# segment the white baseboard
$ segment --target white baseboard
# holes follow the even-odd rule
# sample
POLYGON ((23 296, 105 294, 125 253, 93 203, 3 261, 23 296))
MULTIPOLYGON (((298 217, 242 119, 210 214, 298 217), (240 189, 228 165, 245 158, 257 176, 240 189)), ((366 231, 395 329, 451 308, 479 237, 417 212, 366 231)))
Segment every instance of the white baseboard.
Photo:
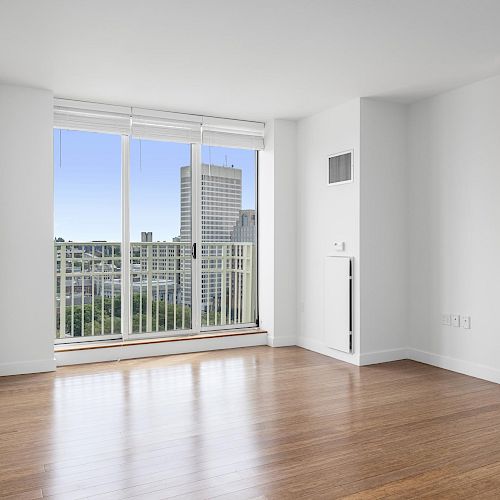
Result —
POLYGON ((395 349, 380 351, 365 353, 360 354, 360 366, 364 366, 368 365, 388 362, 405 359, 408 359, 408 349, 402 348, 398 348, 400 349, 395 349))
POLYGON ((474 377, 497 383, 500 383, 500 369, 463 360, 428 352, 415 349, 408 349, 408 358, 420 362, 460 373, 474 377))
POLYGON ((302 337, 298 337, 297 342, 298 346, 342 361, 361 366, 388 362, 405 359, 409 359, 467 375, 496 383, 500 383, 500 369, 463 360, 410 348, 397 349, 366 353, 359 355, 345 353, 328 348, 323 343, 302 337))
POLYGON ((261 333, 257 334, 253 334, 186 340, 182 341, 146 344, 142 344, 96 349, 56 352, 56 358, 57 366, 61 366, 131 359, 206 351, 263 345, 267 345, 267 333, 261 333))
POLYGON ((35 360, 15 362, 0 363, 0 376, 4 376, 37 373, 54 371, 56 367, 55 359, 46 359, 42 360, 35 360))
POLYGON ((297 340, 296 345, 305 349, 313 351, 333 358, 342 361, 355 365, 359 365, 359 355, 357 354, 346 353, 332 349, 328 347, 324 344, 322 342, 309 339, 302 337, 298 337, 297 340))
POLYGON ((410 348, 405 348, 365 353, 360 355, 345 353, 331 349, 321 342, 302 337, 297 337, 296 342, 297 346, 349 363, 361 366, 388 362, 405 359, 409 359, 467 375, 500 384, 500 369, 459 359, 410 348))
POLYGON ((293 346, 297 345, 297 338, 294 336, 278 336, 268 335, 268 345, 272 347, 278 347, 293 346))

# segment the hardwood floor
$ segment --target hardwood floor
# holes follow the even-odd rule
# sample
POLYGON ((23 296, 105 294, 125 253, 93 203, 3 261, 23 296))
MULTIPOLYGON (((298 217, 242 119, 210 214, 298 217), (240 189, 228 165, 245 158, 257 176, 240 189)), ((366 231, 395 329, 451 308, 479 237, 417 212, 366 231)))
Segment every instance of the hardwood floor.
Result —
POLYGON ((231 499, 269 498, 273 499, 394 498, 500 498, 500 385, 410 361, 401 361, 359 368, 298 348, 248 348, 60 368, 56 373, 0 378, 0 497, 17 499, 54 498, 67 500, 85 498, 113 499, 218 498, 231 499))

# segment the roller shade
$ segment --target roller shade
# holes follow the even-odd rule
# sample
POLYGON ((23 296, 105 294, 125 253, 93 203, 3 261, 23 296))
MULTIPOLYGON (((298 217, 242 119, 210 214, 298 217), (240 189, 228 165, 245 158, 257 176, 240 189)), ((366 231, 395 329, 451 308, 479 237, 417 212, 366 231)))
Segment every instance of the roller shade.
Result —
POLYGON ((201 131, 202 117, 200 116, 166 112, 150 110, 138 108, 132 108, 132 135, 137 138, 178 142, 187 143, 201 143, 201 131))
POLYGON ((257 150, 264 149, 264 123, 194 115, 121 106, 109 105, 62 99, 56 98, 54 102, 54 127, 60 128, 126 135, 131 135, 137 138, 197 144, 202 143, 207 145, 257 150))
POLYGON ((105 105, 60 99, 54 99, 54 127, 67 129, 116 134, 130 134, 130 128, 131 108, 120 106, 105 105))
POLYGON ((203 117, 202 134, 202 143, 207 145, 240 148, 245 149, 260 150, 264 150, 264 124, 257 122, 251 122, 210 117, 203 117))

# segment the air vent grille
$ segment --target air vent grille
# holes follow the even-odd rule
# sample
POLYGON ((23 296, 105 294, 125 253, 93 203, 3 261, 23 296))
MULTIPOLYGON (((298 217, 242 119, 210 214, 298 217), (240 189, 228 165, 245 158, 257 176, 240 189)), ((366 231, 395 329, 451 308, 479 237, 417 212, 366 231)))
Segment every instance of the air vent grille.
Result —
POLYGON ((350 182, 352 181, 352 151, 342 153, 329 157, 328 172, 328 185, 350 182))

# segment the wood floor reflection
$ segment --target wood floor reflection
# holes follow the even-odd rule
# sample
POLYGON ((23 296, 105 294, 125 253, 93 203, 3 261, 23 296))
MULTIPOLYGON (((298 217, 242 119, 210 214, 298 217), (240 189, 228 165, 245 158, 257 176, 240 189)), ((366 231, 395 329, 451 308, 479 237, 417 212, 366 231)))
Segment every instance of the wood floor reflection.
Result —
POLYGON ((115 499, 214 498, 234 499, 343 498, 500 498, 500 386, 408 360, 360 368, 296 347, 282 348, 257 347, 60 368, 54 373, 0 378, 0 497, 17 499, 58 498, 66 500, 85 498, 115 499))

